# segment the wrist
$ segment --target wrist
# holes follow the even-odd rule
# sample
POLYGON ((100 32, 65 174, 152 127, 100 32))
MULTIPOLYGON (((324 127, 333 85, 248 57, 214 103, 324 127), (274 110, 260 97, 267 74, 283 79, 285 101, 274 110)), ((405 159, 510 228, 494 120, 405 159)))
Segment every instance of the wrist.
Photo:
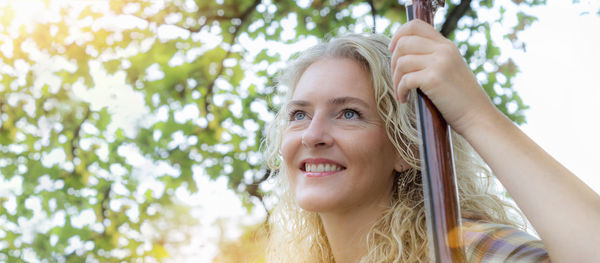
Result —
POLYGON ((491 106, 486 112, 478 112, 472 119, 468 127, 464 127, 461 131, 456 130, 460 134, 472 144, 479 138, 483 136, 488 137, 492 133, 498 132, 504 129, 513 125, 511 120, 507 117, 499 110, 495 107, 491 106))

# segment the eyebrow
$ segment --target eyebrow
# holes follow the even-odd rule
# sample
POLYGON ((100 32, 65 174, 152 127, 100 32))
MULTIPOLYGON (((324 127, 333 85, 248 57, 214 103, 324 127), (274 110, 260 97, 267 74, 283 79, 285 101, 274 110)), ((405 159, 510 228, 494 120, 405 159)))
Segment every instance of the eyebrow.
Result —
MULTIPOLYGON (((345 96, 343 97, 339 97, 333 98, 328 101, 329 104, 339 105, 343 105, 347 104, 354 103, 358 104, 366 108, 369 108, 369 105, 364 101, 355 97, 345 96)), ((288 106, 292 106, 303 107, 312 105, 313 104, 309 101, 303 100, 293 100, 288 103, 288 106)))

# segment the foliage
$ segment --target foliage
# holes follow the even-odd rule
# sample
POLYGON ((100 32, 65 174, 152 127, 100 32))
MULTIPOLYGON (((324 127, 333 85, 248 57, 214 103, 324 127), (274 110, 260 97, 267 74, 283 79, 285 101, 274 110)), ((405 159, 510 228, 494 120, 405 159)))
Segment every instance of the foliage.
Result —
MULTIPOLYGON (((388 35, 405 17, 405 10, 394 0, 367 1, 339 0, 334 1, 186 0, 152 1, 112 0, 33 3, 10 1, 0 8, 0 183, 4 185, 0 192, 0 261, 19 262, 25 261, 76 262, 161 261, 175 253, 170 248, 177 242, 169 238, 171 232, 186 232, 186 226, 196 224, 195 219, 185 216, 189 208, 177 201, 175 190, 200 191, 194 176, 227 177, 229 188, 236 192, 250 209, 253 199, 261 201, 266 191, 260 187, 270 173, 260 164, 259 148, 265 126, 278 102, 272 77, 290 55, 275 48, 300 50, 293 43, 350 32, 375 30, 388 35), (46 10, 38 17, 22 18, 34 4, 46 10), (120 107, 140 109, 135 116, 126 116, 120 107), (262 45, 259 49, 241 44, 253 41, 262 45)), ((492 25, 503 22, 507 5, 488 0, 477 3, 464 0, 448 2, 443 33, 455 41, 495 104, 516 123, 523 123, 525 106, 512 87, 512 80, 519 68, 509 59, 501 60, 492 25), (479 16, 481 11, 501 13, 495 21, 489 21, 479 16)), ((536 19, 521 11, 511 32, 506 33, 506 39, 519 47, 517 34, 536 19)), ((510 4, 533 6, 545 3, 538 0, 520 0, 510 4)))

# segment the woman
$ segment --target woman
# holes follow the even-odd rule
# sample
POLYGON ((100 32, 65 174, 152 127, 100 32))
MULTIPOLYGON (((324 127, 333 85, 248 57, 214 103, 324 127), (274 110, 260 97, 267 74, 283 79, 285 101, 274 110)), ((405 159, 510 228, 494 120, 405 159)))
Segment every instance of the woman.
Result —
POLYGON ((280 83, 289 88, 282 108, 269 129, 266 151, 270 168, 279 173, 282 188, 281 201, 272 214, 268 256, 271 262, 401 262, 428 261, 428 249, 420 174, 417 131, 411 90, 418 87, 432 100, 455 132, 453 140, 461 209, 463 213, 465 248, 469 262, 537 261, 584 262, 600 259, 600 225, 600 197, 534 143, 497 110, 484 93, 455 46, 424 22, 414 21, 400 27, 391 41, 383 37, 354 35, 338 38, 305 51, 282 75, 280 83), (519 230, 523 224, 509 216, 510 205, 489 191, 491 173, 478 156, 482 157, 538 231, 542 242, 519 230), (585 217, 572 216, 585 213, 585 217))

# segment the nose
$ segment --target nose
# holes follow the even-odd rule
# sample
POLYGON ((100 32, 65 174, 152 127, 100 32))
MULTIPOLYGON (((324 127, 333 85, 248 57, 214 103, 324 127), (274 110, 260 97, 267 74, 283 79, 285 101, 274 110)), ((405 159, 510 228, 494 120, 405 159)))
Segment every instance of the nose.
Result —
POLYGON ((325 148, 331 146, 333 142, 333 138, 330 133, 330 128, 328 123, 326 119, 321 116, 315 116, 311 121, 308 127, 304 131, 302 135, 302 143, 305 147, 312 148, 325 148))

